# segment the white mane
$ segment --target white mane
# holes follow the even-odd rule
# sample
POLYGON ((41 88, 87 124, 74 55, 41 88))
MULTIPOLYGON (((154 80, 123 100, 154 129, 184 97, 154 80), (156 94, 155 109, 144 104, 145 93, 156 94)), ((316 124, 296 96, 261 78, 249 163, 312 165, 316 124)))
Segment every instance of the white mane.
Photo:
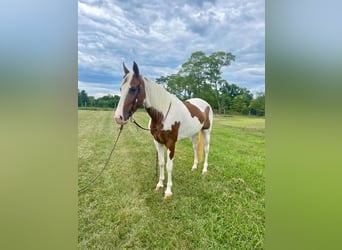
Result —
POLYGON ((154 83, 144 76, 143 78, 145 85, 145 89, 146 95, 145 104, 146 108, 152 107, 163 113, 165 113, 169 108, 170 104, 176 97, 168 92, 159 84, 154 83))

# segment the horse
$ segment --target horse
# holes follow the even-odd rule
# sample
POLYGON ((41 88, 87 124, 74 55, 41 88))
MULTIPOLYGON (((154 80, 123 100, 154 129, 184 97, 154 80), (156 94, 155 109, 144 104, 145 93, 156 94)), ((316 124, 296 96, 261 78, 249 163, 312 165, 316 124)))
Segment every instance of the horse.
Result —
POLYGON ((172 176, 173 162, 175 151, 175 146, 177 141, 185 138, 190 138, 192 142, 194 153, 194 160, 192 170, 196 170, 204 148, 205 157, 202 172, 204 175, 208 170, 208 160, 210 137, 213 124, 213 111, 210 105, 205 101, 199 98, 195 98, 189 99, 183 102, 174 95, 166 91, 162 86, 151 81, 147 78, 141 75, 137 64, 133 61, 133 72, 130 72, 123 63, 124 76, 120 88, 121 96, 114 115, 115 122, 120 125, 125 125, 139 107, 144 105, 145 109, 150 117, 149 126, 150 132, 154 139, 154 143, 158 154, 159 180, 156 186, 156 190, 160 190, 164 185, 164 146, 167 150, 167 161, 166 166, 168 174, 167 187, 164 194, 164 198, 168 198, 172 196, 172 176))

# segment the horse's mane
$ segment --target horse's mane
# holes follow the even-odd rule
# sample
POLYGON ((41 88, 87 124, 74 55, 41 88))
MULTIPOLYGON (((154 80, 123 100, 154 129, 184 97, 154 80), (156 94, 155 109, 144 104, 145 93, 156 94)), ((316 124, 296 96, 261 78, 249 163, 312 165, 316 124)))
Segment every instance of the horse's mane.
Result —
POLYGON ((154 83, 147 78, 143 77, 145 85, 146 98, 145 103, 146 107, 148 108, 151 106, 161 112, 164 112, 168 110, 171 102, 176 98, 175 96, 166 91, 162 85, 154 83))

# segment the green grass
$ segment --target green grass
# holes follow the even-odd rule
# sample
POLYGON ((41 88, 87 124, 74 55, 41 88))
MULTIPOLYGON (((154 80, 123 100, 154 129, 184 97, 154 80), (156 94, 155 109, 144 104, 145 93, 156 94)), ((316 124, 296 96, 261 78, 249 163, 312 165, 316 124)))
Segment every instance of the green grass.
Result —
MULTIPOLYGON (((79 196, 79 249, 262 249, 264 244, 265 220, 265 175, 265 122, 264 118, 232 117, 218 117, 214 117, 214 127, 212 132, 208 171, 207 175, 201 175, 202 164, 197 171, 192 172, 193 153, 190 139, 179 141, 176 146, 173 174, 173 195, 171 199, 163 200, 163 192, 154 191, 156 183, 155 168, 155 149, 150 133, 139 129, 131 122, 125 126, 108 167, 95 184, 79 196)), ((103 167, 119 129, 113 119, 113 111, 99 111, 79 110, 79 143, 78 147, 79 169, 79 187, 84 185, 103 167)), ((148 117, 145 112, 138 112, 134 117, 142 124, 147 125, 148 117)))

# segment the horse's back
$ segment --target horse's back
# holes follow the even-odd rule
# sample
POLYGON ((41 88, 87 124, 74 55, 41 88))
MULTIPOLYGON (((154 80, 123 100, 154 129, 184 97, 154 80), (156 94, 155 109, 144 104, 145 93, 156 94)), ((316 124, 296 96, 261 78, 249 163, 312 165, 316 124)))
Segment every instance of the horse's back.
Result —
POLYGON ((184 102, 189 102, 194 105, 198 107, 201 111, 204 111, 206 107, 210 106, 209 107, 211 110, 211 107, 209 103, 208 103, 204 100, 200 98, 192 98, 187 100, 184 102))
POLYGON ((201 122, 205 122, 202 125, 202 129, 207 129, 211 130, 212 126, 213 118, 213 111, 209 103, 204 100, 200 98, 192 98, 185 101, 186 104, 187 102, 194 106, 198 108, 198 110, 203 114, 199 115, 203 117, 201 122))
POLYGON ((184 102, 189 102, 193 105, 200 109, 201 112, 205 112, 206 109, 209 108, 209 118, 211 122, 213 118, 213 112, 212 108, 209 103, 204 100, 200 98, 192 98, 187 100, 184 102))

